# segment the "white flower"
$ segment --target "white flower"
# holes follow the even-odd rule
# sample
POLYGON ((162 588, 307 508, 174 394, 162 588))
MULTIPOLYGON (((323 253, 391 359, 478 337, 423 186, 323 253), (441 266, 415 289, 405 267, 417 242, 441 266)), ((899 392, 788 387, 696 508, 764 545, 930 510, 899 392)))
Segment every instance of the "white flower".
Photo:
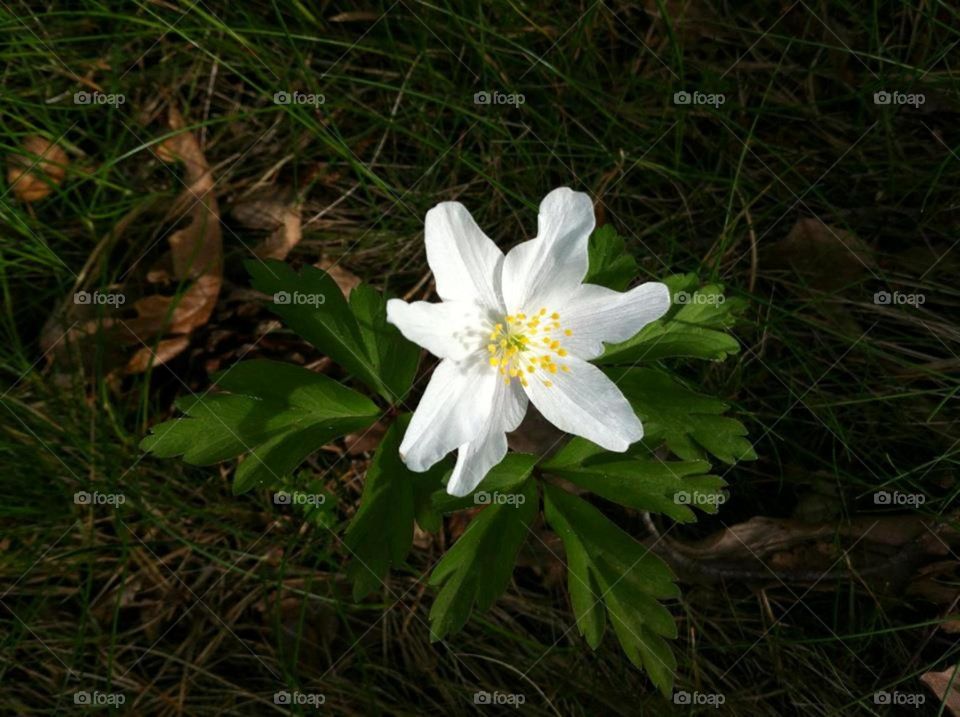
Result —
POLYGON ((441 359, 410 422, 400 448, 401 458, 412 471, 424 472, 454 449, 459 449, 456 465, 446 489, 457 497, 470 493, 507 452, 506 433, 516 429, 525 415, 529 398, 545 418, 562 430, 583 437, 610 451, 623 452, 643 435, 641 423, 616 385, 588 361, 604 351, 603 342, 621 342, 633 336, 645 325, 663 315, 671 305, 667 286, 650 281, 624 293, 582 282, 588 269, 588 238, 595 224, 592 202, 586 194, 559 187, 546 196, 539 208, 537 237, 516 246, 506 255, 483 233, 462 203, 442 202, 427 213, 425 227, 426 253, 442 303, 388 301, 387 318, 407 337, 441 359))

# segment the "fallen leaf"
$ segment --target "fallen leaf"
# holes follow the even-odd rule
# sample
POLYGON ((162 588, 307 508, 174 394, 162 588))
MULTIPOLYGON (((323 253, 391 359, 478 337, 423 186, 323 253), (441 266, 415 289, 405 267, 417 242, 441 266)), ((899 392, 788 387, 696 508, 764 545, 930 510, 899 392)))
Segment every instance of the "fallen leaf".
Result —
POLYGON ((282 260, 286 258, 290 252, 300 241, 302 236, 301 225, 301 212, 299 206, 287 206, 283 211, 281 223, 272 231, 271 235, 254 249, 254 254, 261 259, 273 259, 282 260))
MULTIPOLYGON (((132 305, 138 316, 120 324, 131 336, 131 343, 148 344, 155 337, 166 334, 186 335, 207 322, 215 307, 222 283, 222 242, 218 203, 213 191, 214 183, 211 169, 194 133, 181 131, 163 142, 157 153, 164 161, 176 161, 184 164, 187 186, 175 202, 171 214, 176 215, 186 211, 190 221, 187 226, 172 233, 168 239, 173 276, 178 281, 193 281, 181 296, 153 295, 140 299, 132 305)), ((127 372, 135 373, 170 360, 184 350, 190 343, 181 339, 165 342, 163 355, 147 346, 141 346, 127 364, 127 372)), ((186 126, 178 110, 170 109, 169 127, 177 132, 186 126)))
POLYGON ((931 671, 922 675, 920 679, 950 711, 954 717, 960 717, 960 670, 960 666, 952 666, 940 672, 931 671))
POLYGON ((16 198, 27 203, 38 201, 48 196, 56 186, 63 181, 69 160, 65 150, 41 136, 29 136, 24 140, 21 153, 11 155, 8 160, 7 180, 16 198))
POLYGON ((939 629, 947 633, 955 634, 960 633, 960 620, 952 618, 960 601, 960 592, 957 588, 958 569, 960 565, 957 560, 951 559, 935 562, 921 567, 912 578, 906 590, 907 595, 913 597, 919 597, 943 608, 946 615, 944 621, 939 624, 939 629))
POLYGON ((140 373, 148 370, 151 366, 162 365, 181 353, 189 346, 190 341, 188 337, 177 337, 177 338, 161 340, 154 349, 140 348, 128 362, 125 371, 129 373, 140 373))
MULTIPOLYGON (((166 221, 187 220, 187 224, 168 234, 169 250, 162 265, 145 272, 148 284, 174 284, 187 287, 178 296, 158 293, 143 297, 132 303, 133 317, 126 305, 127 294, 122 286, 109 288, 125 300, 108 312, 99 311, 90 301, 78 302, 73 294, 67 297, 61 310, 53 314, 42 332, 41 345, 53 361, 64 360, 68 355, 83 360, 91 353, 84 349, 91 337, 103 333, 107 352, 104 361, 114 371, 121 368, 128 373, 137 373, 167 362, 189 347, 189 335, 208 321, 217 303, 222 283, 222 240, 218 206, 211 169, 193 133, 182 131, 186 125, 180 113, 171 108, 168 126, 178 133, 163 142, 157 154, 166 161, 176 161, 184 164, 186 189, 180 193, 166 214, 166 221)), ((139 209, 128 214, 96 248, 81 273, 76 289, 91 294, 106 288, 89 286, 89 292, 83 289, 85 277, 101 275, 96 263, 104 261, 110 246, 141 216, 139 209)))
POLYGON ((812 523, 796 520, 756 516, 745 522, 730 526, 700 541, 687 542, 663 536, 653 527, 650 547, 668 561, 683 581, 710 583, 725 579, 770 581, 779 577, 781 581, 818 582, 831 573, 848 571, 850 562, 856 563, 855 572, 864 577, 879 578, 884 585, 907 584, 920 562, 930 557, 945 557, 960 537, 945 521, 942 525, 931 525, 924 515, 864 516, 841 522, 827 521, 812 523), (856 547, 856 554, 843 561, 842 543, 856 547))
POLYGON ((872 250, 861 240, 852 233, 830 226, 815 218, 804 218, 797 221, 785 238, 764 250, 761 255, 761 264, 768 269, 792 271, 802 283, 822 291, 835 291, 854 284, 870 274, 875 265, 872 250))
POLYGON ((325 259, 313 265, 327 272, 339 287, 343 293, 345 297, 349 298, 350 292, 362 281, 359 277, 343 267, 337 262, 333 262, 327 259, 325 259))
POLYGON ((875 544, 898 548, 917 540, 922 541, 926 554, 945 555, 949 549, 942 541, 937 539, 925 523, 923 516, 905 515, 906 516, 861 517, 842 523, 829 521, 812 523, 796 520, 756 516, 745 522, 730 526, 701 541, 684 544, 683 549, 684 554, 701 559, 714 558, 737 558, 768 555, 813 540, 822 540, 832 542, 841 537, 853 540, 863 539, 875 544))

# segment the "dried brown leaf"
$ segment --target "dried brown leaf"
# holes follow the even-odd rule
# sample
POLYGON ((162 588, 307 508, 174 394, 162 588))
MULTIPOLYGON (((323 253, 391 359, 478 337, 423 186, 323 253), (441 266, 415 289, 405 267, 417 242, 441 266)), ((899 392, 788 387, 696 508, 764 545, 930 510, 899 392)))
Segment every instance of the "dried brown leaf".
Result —
POLYGON ((872 249, 853 234, 842 229, 832 227, 815 218, 804 218, 797 221, 785 239, 774 244, 762 254, 762 264, 771 269, 792 271, 803 283, 821 291, 834 291, 852 285, 870 274, 875 265, 872 249))
POLYGON ((350 293, 361 281, 360 277, 354 274, 337 263, 325 259, 313 265, 326 271, 335 282, 339 286, 345 297, 349 298, 350 293))
POLYGON ((48 196, 54 187, 63 181, 69 160, 65 150, 41 136, 29 136, 23 141, 22 152, 8 157, 7 166, 7 180, 16 198, 27 203, 38 201, 48 196))
POLYGON ((954 717, 960 717, 960 674, 958 674, 958 666, 951 666, 941 672, 929 671, 919 678, 949 710, 954 717))

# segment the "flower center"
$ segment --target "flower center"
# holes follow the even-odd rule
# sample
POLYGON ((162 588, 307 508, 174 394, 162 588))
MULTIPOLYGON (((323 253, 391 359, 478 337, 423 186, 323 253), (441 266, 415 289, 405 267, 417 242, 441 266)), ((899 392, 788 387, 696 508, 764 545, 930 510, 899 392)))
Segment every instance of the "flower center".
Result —
POLYGON ((490 342, 487 346, 490 365, 498 370, 508 386, 515 377, 524 386, 529 386, 528 379, 539 371, 544 385, 549 388, 553 385, 548 376, 558 371, 569 372, 569 366, 556 362, 555 357, 564 358, 569 354, 561 345, 561 338, 572 336, 572 330, 562 328, 559 314, 555 312, 548 314, 547 308, 541 308, 538 313, 530 317, 523 313, 505 316, 502 323, 493 324, 489 336, 490 342))

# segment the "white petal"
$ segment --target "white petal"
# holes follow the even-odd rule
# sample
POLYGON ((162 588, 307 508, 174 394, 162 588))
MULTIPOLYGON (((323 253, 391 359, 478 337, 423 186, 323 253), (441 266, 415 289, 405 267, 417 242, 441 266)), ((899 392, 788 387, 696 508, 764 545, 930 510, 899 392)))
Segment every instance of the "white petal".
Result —
POLYGON ((439 358, 461 360, 488 344, 489 323, 494 317, 478 304, 464 301, 448 301, 440 303, 416 302, 408 303, 398 299, 392 299, 387 302, 387 322, 394 324, 406 338, 423 347, 439 358))
POLYGON ((457 362, 445 358, 436 368, 405 433, 399 452, 407 467, 416 472, 426 471, 451 451, 474 438, 483 428, 491 413, 498 381, 498 374, 480 360, 457 362))
POLYGON ((478 226, 464 205, 457 202, 443 202, 428 210, 425 221, 425 241, 428 262, 435 279, 437 294, 446 301, 452 300, 477 301, 490 308, 502 309, 500 282, 503 254, 478 226))
POLYGON ((498 387, 493 410, 480 433, 469 442, 460 447, 456 465, 447 485, 447 490, 451 495, 464 496, 473 491, 491 469, 503 459, 507 452, 507 441, 505 433, 515 430, 521 422, 526 412, 528 402, 527 397, 516 380, 508 386, 497 379, 498 387))
POLYGON ((599 369, 591 364, 573 357, 566 357, 561 361, 571 370, 552 374, 540 371, 530 376, 525 390, 533 403, 545 418, 563 431, 583 437, 610 451, 622 452, 643 436, 642 426, 630 405, 616 385, 599 369), (552 381, 552 386, 546 387, 543 381, 552 381))
POLYGON ((564 348, 579 358, 590 359, 600 355, 605 350, 601 342, 614 343, 624 341, 632 337, 648 324, 664 315, 671 306, 670 291, 664 283, 648 282, 622 293, 601 286, 582 284, 561 311, 562 327, 571 331, 572 337, 558 336, 564 348))
POLYGON ((536 310, 542 305, 554 310, 565 302, 581 283, 588 268, 587 240, 595 225, 593 205, 588 195, 560 187, 546 195, 540 206, 537 237, 514 247, 508 254, 503 265, 502 290, 507 312, 536 310))

